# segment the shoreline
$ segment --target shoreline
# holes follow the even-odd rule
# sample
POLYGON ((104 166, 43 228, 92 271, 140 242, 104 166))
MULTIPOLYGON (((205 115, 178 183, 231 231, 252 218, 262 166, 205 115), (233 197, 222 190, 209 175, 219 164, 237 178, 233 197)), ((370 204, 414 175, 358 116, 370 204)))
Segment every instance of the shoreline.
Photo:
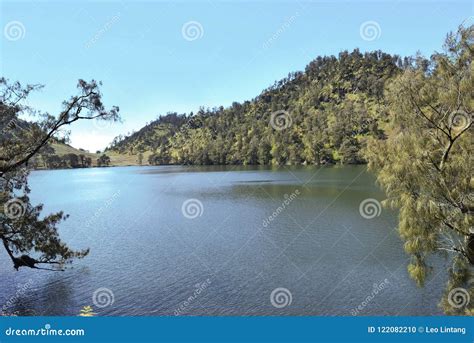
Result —
POLYGON ((292 164, 278 165, 266 164, 268 165, 250 164, 245 165, 243 164, 209 164, 205 165, 195 164, 169 164, 155 165, 145 164, 147 165, 131 164, 118 165, 100 166, 83 167, 75 168, 34 168, 29 171, 41 171, 64 170, 96 169, 126 167, 159 167, 168 166, 197 167, 233 167, 237 166, 248 167, 309 167, 313 166, 316 167, 337 167, 360 166, 366 166, 367 163, 348 164, 336 163, 328 163, 326 164, 292 164))

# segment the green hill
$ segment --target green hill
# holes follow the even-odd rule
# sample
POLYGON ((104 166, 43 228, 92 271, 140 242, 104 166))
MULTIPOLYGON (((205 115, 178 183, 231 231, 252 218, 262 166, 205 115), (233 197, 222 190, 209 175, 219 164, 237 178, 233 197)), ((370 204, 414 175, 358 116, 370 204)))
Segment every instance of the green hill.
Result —
POLYGON ((360 152, 368 136, 383 137, 384 133, 383 95, 385 83, 413 63, 411 59, 404 59, 378 51, 365 53, 355 50, 351 52, 344 51, 337 56, 318 57, 309 64, 303 72, 290 73, 287 78, 277 82, 252 100, 241 103, 234 102, 229 108, 200 109, 197 113, 182 114, 172 113, 162 116, 128 137, 117 136, 105 153, 133 161, 141 152, 145 162, 152 164, 314 164, 341 163, 365 163, 360 152))
MULTIPOLYGON (((102 154, 91 153, 82 149, 77 149, 67 144, 59 142, 54 142, 41 152, 32 162, 32 167, 36 169, 59 169, 78 168, 95 167, 99 166, 98 161, 102 154)), ((110 162, 106 165, 101 166, 120 166, 139 165, 137 156, 125 154, 119 154, 115 152, 107 152, 107 156, 110 158, 110 162)))

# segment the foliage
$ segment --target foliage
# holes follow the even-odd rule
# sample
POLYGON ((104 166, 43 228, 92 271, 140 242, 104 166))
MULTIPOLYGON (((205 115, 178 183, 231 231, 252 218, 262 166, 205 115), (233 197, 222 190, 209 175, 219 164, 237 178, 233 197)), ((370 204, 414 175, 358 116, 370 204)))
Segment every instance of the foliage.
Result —
MULTIPOLYGON (((450 263, 448 283, 441 304, 447 314, 474 314, 472 302, 459 307, 452 299, 452 291, 465 288, 470 298, 474 298, 473 282, 474 250, 473 212, 474 208, 471 152, 473 143, 472 126, 474 85, 472 60, 474 48, 474 29, 471 25, 447 36, 444 53, 435 53, 429 60, 421 56, 403 59, 379 51, 362 53, 358 50, 341 52, 338 56, 318 57, 307 66, 304 72, 291 73, 250 101, 212 109, 201 108, 197 113, 184 114, 170 113, 157 119, 131 135, 116 137, 106 151, 137 156, 136 160, 141 164, 146 151, 149 164, 279 164, 368 163, 387 195, 386 205, 400 210, 398 230, 411 261, 408 267, 409 274, 419 285, 423 285, 431 270, 430 259, 439 254, 447 257, 450 263)), ((68 141, 59 135, 61 127, 82 119, 118 120, 118 107, 106 112, 96 82, 79 82, 79 94, 64 103, 64 110, 57 117, 35 113, 43 119, 36 123, 26 123, 19 120, 19 114, 34 111, 21 103, 37 85, 23 87, 0 78, 0 123, 2 130, 0 141, 0 207, 6 210, 13 199, 24 205, 12 212, 0 214, 0 237, 16 269, 23 266, 36 268, 39 263, 62 264, 76 257, 84 257, 88 251, 73 251, 59 239, 57 224, 67 217, 61 212, 40 219, 42 205, 32 206, 28 198, 27 167, 41 157, 50 166, 83 167, 92 164, 80 156, 69 154, 60 158, 49 151, 48 142, 68 141)), ((97 161, 97 166, 109 166, 110 158, 104 152, 97 161)))
MULTIPOLYGON (((62 129, 81 119, 114 120, 119 119, 117 106, 107 111, 101 101, 102 96, 99 89, 100 83, 78 80, 78 94, 63 102, 63 110, 56 116, 35 111, 23 103, 31 92, 40 88, 37 84, 23 87, 19 82, 11 83, 1 77, 0 82, 0 129, 2 133, 0 140, 0 239, 15 269, 22 267, 41 269, 38 264, 48 264, 58 267, 53 270, 61 270, 64 264, 75 258, 81 258, 88 254, 88 249, 78 251, 72 250, 60 239, 57 224, 68 217, 63 212, 42 216, 42 205, 32 205, 29 198, 30 189, 27 181, 30 165, 41 154, 48 154, 49 144, 60 139, 62 129), (40 118, 34 123, 27 123, 19 118, 22 114, 40 118)), ((78 156, 66 156, 70 164, 76 165, 80 162, 78 156)))
POLYGON ((344 50, 338 57, 319 57, 309 64, 304 72, 296 72, 265 90, 253 100, 242 103, 234 103, 228 108, 201 109, 196 113, 185 114, 169 113, 150 123, 140 130, 127 137, 117 136, 108 149, 123 154, 137 154, 146 151, 152 152, 148 159, 150 164, 296 164, 365 163, 359 152, 368 136, 380 137, 383 133, 378 126, 379 117, 383 116, 383 88, 386 81, 398 74, 408 61, 379 51, 362 54, 358 49, 350 53, 344 50), (277 119, 273 124, 272 115, 284 112, 289 126, 279 131, 277 119))
POLYGON ((388 140, 371 139, 367 147, 368 166, 378 174, 378 180, 388 197, 385 203, 399 210, 399 222, 398 229, 406 251, 412 257, 407 271, 422 286, 430 270, 429 257, 440 252, 450 258, 451 264, 449 271, 450 276, 445 295, 441 303, 447 313, 460 314, 472 311, 473 305, 458 307, 450 297, 450 291, 459 287, 467 289, 473 299, 472 273, 474 264, 474 242, 473 219, 474 203, 471 153, 473 146, 472 124, 474 85, 472 57, 474 52, 474 26, 462 28, 456 33, 447 36, 444 53, 435 53, 429 61, 420 57, 400 75, 390 82, 386 96, 390 116, 388 140))
POLYGON ((105 154, 102 154, 97 160, 97 166, 101 167, 105 166, 109 166, 110 164, 110 157, 105 154))

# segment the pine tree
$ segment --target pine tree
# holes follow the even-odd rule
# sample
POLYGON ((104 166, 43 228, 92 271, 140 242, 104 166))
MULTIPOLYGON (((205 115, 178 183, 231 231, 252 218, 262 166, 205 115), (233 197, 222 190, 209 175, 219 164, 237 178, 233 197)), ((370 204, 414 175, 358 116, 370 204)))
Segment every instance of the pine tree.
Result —
POLYGON ((472 126, 474 84, 472 59, 474 52, 474 26, 466 28, 460 27, 458 33, 447 35, 444 53, 436 53, 429 61, 420 57, 402 74, 389 85, 387 95, 391 120, 388 126, 388 139, 380 141, 373 139, 369 141, 366 155, 369 161, 369 167, 377 173, 377 180, 384 189, 388 197, 384 204, 400 209, 398 229, 406 251, 412 257, 408 269, 411 277, 422 286, 430 270, 429 257, 434 254, 442 254, 450 259, 449 280, 441 305, 448 314, 472 313, 473 301, 460 306, 452 300, 453 290, 461 288, 473 299, 474 238, 473 223, 474 208, 472 166, 473 137, 472 126))

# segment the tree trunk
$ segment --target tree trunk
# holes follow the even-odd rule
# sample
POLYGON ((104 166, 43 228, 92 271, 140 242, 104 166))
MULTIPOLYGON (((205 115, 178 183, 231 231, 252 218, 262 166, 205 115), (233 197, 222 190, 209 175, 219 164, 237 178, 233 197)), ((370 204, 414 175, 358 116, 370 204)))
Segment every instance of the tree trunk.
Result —
POLYGON ((471 232, 467 238, 466 237, 467 243, 467 251, 468 259, 471 265, 474 265, 474 232, 471 232))

